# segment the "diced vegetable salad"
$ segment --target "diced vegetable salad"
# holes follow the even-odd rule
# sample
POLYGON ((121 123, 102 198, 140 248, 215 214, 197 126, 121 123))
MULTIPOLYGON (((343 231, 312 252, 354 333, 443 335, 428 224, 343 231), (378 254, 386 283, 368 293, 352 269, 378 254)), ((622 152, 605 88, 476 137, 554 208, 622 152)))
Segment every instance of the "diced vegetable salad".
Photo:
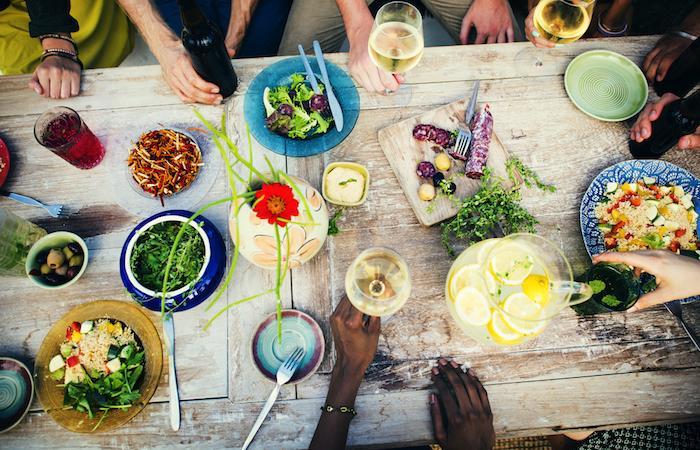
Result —
POLYGON ((646 177, 636 182, 620 184, 612 182, 606 186, 606 198, 596 206, 596 216, 599 222, 599 229, 603 233, 606 249, 620 251, 631 251, 643 249, 668 249, 675 252, 682 250, 697 250, 697 225, 698 215, 695 210, 691 194, 684 191, 683 187, 670 185, 666 186, 658 186, 654 178, 646 177))
POLYGON ((65 338, 59 349, 59 353, 52 358, 49 364, 49 371, 52 378, 57 381, 62 381, 65 392, 64 399, 64 407, 86 413, 91 420, 102 411, 102 417, 95 427, 96 429, 110 409, 128 409, 141 397, 140 391, 136 387, 140 380, 144 369, 144 352, 141 348, 132 330, 119 321, 104 319, 99 319, 94 321, 74 322, 67 327, 65 338))

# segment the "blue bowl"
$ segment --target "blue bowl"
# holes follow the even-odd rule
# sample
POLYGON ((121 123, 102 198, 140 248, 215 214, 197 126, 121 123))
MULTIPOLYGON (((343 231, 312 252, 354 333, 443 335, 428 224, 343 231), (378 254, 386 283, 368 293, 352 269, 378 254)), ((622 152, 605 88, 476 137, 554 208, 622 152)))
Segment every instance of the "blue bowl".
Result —
POLYGON ((16 359, 7 357, 0 357, 0 433, 8 431, 20 423, 29 411, 33 399, 34 389, 34 382, 31 373, 25 365, 16 359))
MULTIPOLYGON (((307 157, 325 152, 340 144, 351 132, 357 121, 360 109, 360 102, 357 90, 350 76, 335 64, 326 61, 329 79, 335 94, 340 104, 343 113, 344 125, 341 132, 337 131, 334 123, 326 133, 304 140, 298 140, 286 138, 268 130, 265 125, 266 112, 263 103, 264 88, 290 84, 290 76, 294 73, 306 73, 301 57, 291 57, 270 65, 258 74, 252 81, 245 94, 244 107, 244 117, 255 140, 268 149, 282 155, 296 157, 307 157)), ((320 73, 315 58, 310 58, 311 70, 316 74, 320 73)))
MULTIPOLYGON (((196 229, 202 237, 205 245, 205 261, 197 280, 191 288, 187 286, 171 292, 166 295, 165 305, 166 310, 183 311, 194 307, 200 304, 215 292, 223 276, 226 264, 226 250, 224 241, 214 224, 203 216, 198 216, 191 225, 196 229)), ((160 222, 173 221, 186 222, 194 213, 184 210, 169 210, 154 215, 140 222, 128 236, 121 251, 120 264, 120 273, 123 284, 134 300, 150 310, 161 312, 161 303, 160 292, 155 292, 140 284, 131 270, 130 261, 133 248, 137 240, 143 231, 160 222)))

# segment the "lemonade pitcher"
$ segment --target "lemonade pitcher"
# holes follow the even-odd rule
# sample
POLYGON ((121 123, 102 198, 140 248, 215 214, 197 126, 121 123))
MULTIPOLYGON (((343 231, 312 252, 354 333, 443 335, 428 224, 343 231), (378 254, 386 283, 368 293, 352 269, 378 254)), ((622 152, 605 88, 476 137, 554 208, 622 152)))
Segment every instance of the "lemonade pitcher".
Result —
POLYGON ((565 308, 588 300, 594 291, 586 284, 574 281, 570 264, 559 248, 545 238, 531 234, 515 234, 504 237, 483 241, 466 249, 455 262, 449 272, 446 285, 446 300, 451 314, 463 330, 471 337, 482 343, 501 345, 517 345, 539 335, 554 318, 565 308))

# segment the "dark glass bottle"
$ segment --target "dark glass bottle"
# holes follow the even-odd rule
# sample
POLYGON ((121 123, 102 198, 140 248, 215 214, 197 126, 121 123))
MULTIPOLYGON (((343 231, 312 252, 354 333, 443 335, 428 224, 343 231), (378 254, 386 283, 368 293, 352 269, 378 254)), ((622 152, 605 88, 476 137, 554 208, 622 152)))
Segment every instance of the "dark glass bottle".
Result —
POLYGON ((658 158, 676 144, 681 136, 693 133, 700 124, 700 89, 687 98, 674 101, 666 106, 658 119, 652 122, 651 137, 639 143, 630 139, 629 146, 631 154, 636 158, 658 158))
POLYGON ((229 97, 237 88, 238 80, 227 52, 221 33, 215 25, 205 17, 195 0, 178 0, 183 26, 181 37, 184 46, 191 58, 196 72, 205 80, 217 85, 220 90, 220 94, 225 98, 229 97))

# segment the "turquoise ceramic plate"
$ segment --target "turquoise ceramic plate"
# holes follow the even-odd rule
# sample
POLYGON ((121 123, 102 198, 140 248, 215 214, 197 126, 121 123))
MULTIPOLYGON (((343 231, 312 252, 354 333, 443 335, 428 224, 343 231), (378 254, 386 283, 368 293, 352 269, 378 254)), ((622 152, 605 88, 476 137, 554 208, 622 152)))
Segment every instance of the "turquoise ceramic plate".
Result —
POLYGON ((574 104, 582 111, 590 116, 603 121, 622 121, 634 116, 645 106, 648 96, 648 86, 645 78, 639 67, 629 59, 617 53, 605 50, 593 50, 584 53, 573 59, 566 69, 564 80, 567 94, 574 104))
POLYGON ((0 360, 0 433, 10 430, 20 422, 28 412, 32 402, 34 389, 32 376, 26 366, 22 363, 12 358, 1 357, 0 360))
POLYGON ((254 364, 263 375, 271 381, 276 382, 276 373, 287 357, 299 346, 305 349, 305 354, 299 367, 291 379, 292 384, 300 382, 312 375, 319 367, 325 353, 325 342, 321 329, 314 319, 301 311, 293 310, 282 310, 282 344, 278 345, 277 332, 276 312, 270 315, 257 327, 252 340, 251 347, 254 364))

